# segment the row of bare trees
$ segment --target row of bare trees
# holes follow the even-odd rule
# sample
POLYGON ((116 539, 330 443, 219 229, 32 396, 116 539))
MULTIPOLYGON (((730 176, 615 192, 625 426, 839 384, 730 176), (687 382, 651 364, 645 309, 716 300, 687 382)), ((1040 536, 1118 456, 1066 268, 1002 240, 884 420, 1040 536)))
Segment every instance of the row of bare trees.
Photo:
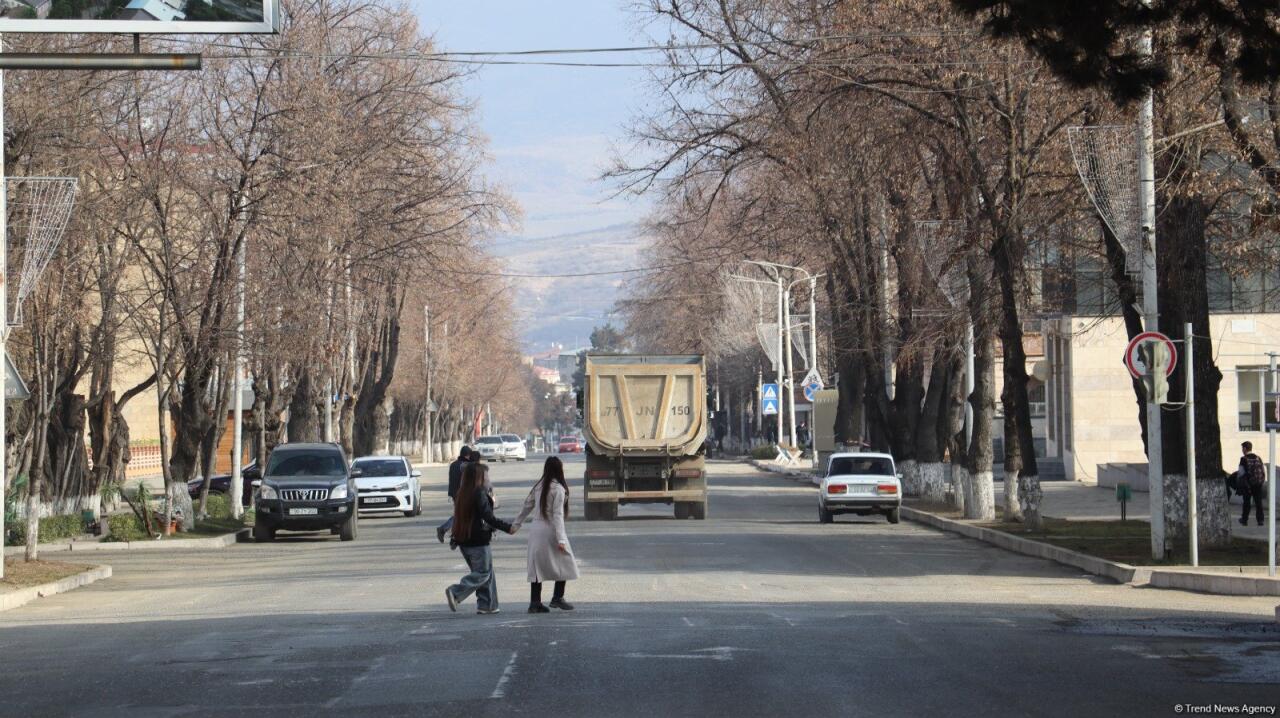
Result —
MULTIPOLYGON (((1033 49, 988 35, 981 20, 943 4, 916 1, 648 0, 640 9, 646 29, 670 49, 653 79, 654 109, 635 123, 639 163, 622 158, 614 175, 626 189, 659 195, 651 273, 633 283, 624 304, 633 341, 640 346, 717 354, 748 394, 764 358, 743 336, 742 308, 724 278, 749 259, 766 259, 823 272, 824 375, 837 377, 841 390, 836 439, 892 451, 904 469, 908 491, 940 500, 946 492, 942 461, 951 458, 955 500, 972 518, 995 518, 993 422, 1003 417, 1004 517, 1038 522, 1041 496, 1033 437, 1024 331, 1045 316, 1066 311, 1043 295, 1049 258, 1084 257, 1109 265, 1130 335, 1141 331, 1134 278, 1125 273, 1119 245, 1095 214, 1074 172, 1065 130, 1070 125, 1133 123, 1132 108, 1113 105, 1109 95, 1060 79, 1033 49), (975 367, 973 391, 964 392, 964 345, 971 326, 975 367)), ((1221 33, 1188 58, 1176 58, 1158 98, 1158 148, 1161 330, 1178 339, 1187 320, 1195 325, 1199 476, 1223 476, 1217 412, 1218 372, 1210 349, 1205 271, 1211 257, 1238 276, 1275 251, 1271 228, 1275 193, 1276 81, 1244 87, 1230 62, 1234 39, 1221 33)), ((1166 421, 1164 432, 1166 482, 1186 484, 1185 445, 1178 421, 1166 421)), ((1171 26, 1157 32, 1158 48, 1185 48, 1190 28, 1171 26)), ((1139 419, 1144 396, 1135 382, 1139 419)), ((767 300, 762 321, 773 321, 767 300)))
MULTIPOLYGON (((215 39, 205 46, 202 73, 10 73, 6 174, 77 176, 82 186, 74 218, 53 265, 25 312, 27 322, 11 336, 10 349, 34 391, 10 426, 10 477, 27 483, 30 554, 38 537, 38 515, 98 508, 102 493, 121 486, 130 457, 129 407, 145 402, 159 408, 158 427, 168 506, 190 524, 203 509, 207 481, 197 509, 188 498, 187 481, 212 473, 234 394, 237 356, 243 360, 252 397, 247 425, 260 457, 281 441, 324 440, 327 431, 354 456, 423 443, 429 419, 435 443, 465 439, 477 408, 489 405, 515 426, 530 410, 504 286, 469 278, 466 269, 484 258, 484 237, 515 214, 509 200, 482 178, 483 146, 461 93, 462 70, 445 62, 404 60, 434 52, 406 5, 345 0, 302 0, 286 3, 279 35, 215 39), (429 311, 434 353, 425 348, 424 305, 429 311), (484 335, 472 329, 483 318, 484 335)), ((95 40, 75 50, 103 50, 111 40, 95 40)))

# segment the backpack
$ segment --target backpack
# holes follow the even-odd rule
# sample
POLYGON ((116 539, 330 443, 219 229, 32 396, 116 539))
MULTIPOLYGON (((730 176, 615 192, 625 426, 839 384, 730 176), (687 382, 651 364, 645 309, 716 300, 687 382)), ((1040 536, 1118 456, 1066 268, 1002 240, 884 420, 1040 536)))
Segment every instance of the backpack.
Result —
POLYGON ((1244 460, 1246 471, 1246 477, 1250 486, 1259 486, 1266 482, 1266 469, 1261 459, 1254 454, 1251 453, 1244 456, 1244 460))

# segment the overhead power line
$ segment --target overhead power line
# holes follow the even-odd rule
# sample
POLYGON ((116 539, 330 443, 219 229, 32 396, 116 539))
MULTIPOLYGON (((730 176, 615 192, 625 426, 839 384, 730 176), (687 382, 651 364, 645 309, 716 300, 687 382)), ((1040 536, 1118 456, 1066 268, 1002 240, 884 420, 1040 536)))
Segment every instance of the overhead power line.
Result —
MULTIPOLYGON (((967 30, 928 29, 887 32, 844 34, 795 38, 778 38, 717 42, 679 43, 608 47, 540 48, 513 50, 487 50, 443 51, 431 53, 410 53, 398 54, 403 58, 448 60, 452 58, 520 56, 644 53, 679 50, 726 49, 739 46, 762 47, 777 45, 793 46, 825 42, 894 39, 921 37, 978 37, 977 33, 967 30)), ((171 42, 232 49, 251 49, 246 46, 227 43, 208 43, 195 39, 177 38, 171 42)), ((341 54, 345 57, 380 56, 374 55, 341 54)), ((392 57, 388 54, 380 57, 392 57)))

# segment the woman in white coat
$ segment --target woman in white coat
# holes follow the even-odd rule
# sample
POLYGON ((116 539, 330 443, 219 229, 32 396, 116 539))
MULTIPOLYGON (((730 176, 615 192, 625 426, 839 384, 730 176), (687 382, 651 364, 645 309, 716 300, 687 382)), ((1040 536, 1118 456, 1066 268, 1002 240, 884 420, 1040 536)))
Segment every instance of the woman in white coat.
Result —
POLYGON ((549 606, 563 610, 573 610, 573 606, 564 599, 566 582, 578 578, 577 564, 565 530, 565 521, 569 508, 568 487, 564 477, 563 465, 558 457, 547 457, 542 477, 530 492, 519 515, 513 523, 513 532, 530 519, 527 556, 528 579, 531 584, 531 598, 528 613, 546 613, 551 610, 541 600, 542 582, 554 581, 554 593, 549 606))

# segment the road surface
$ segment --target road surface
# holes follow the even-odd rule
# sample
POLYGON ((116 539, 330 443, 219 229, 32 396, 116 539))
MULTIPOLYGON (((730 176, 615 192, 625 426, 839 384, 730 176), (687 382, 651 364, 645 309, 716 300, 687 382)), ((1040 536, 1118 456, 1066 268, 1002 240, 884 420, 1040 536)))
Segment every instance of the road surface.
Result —
MULTIPOLYGON (((528 616, 523 535, 494 539, 502 613, 478 617, 471 599, 451 614, 442 589, 465 572, 460 556, 435 542, 433 526, 446 512, 443 468, 424 473, 424 516, 362 520, 358 541, 344 544, 324 533, 204 552, 101 554, 116 570, 113 579, 0 614, 0 716, 444 715, 669 716, 886 715, 1176 715, 1176 706, 1214 704, 1274 706, 1280 702, 1280 631, 1273 619, 1276 599, 1214 596, 1118 586, 1060 565, 1007 552, 910 523, 841 516, 834 525, 818 525, 813 489, 736 463, 711 462, 710 519, 676 522, 665 507, 624 507, 618 522, 569 524, 584 576, 568 588, 577 611, 528 616)), ((493 467, 502 516, 511 518, 540 470, 540 456, 493 467)), ((572 483, 574 517, 581 517, 580 479, 572 483)), ((568 474, 581 477, 581 458, 569 460, 568 474)))

